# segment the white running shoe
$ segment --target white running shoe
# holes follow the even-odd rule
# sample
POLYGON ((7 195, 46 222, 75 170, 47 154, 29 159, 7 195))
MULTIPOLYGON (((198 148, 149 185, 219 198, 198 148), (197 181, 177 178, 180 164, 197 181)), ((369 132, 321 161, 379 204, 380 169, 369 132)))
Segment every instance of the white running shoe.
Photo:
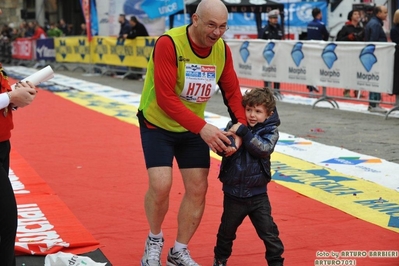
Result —
POLYGON ((148 237, 146 241, 145 249, 144 254, 141 261, 141 266, 161 266, 161 259, 160 259, 163 246, 164 242, 164 238, 156 238, 148 237))
POLYGON ((167 266, 201 266, 195 262, 191 257, 189 253, 188 249, 185 248, 181 250, 178 252, 173 253, 173 248, 171 248, 168 254, 167 259, 167 266))

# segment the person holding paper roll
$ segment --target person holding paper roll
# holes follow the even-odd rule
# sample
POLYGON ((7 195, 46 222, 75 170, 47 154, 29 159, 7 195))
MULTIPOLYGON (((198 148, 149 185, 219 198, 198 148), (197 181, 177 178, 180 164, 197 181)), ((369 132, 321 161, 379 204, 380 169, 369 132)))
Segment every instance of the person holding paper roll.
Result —
MULTIPOLYGON (((0 64, 0 260, 2 266, 15 266, 16 264, 14 251, 17 226, 17 208, 16 201, 11 183, 8 176, 9 172, 10 154, 10 141, 9 141, 13 127, 12 111, 13 107, 23 107, 29 105, 34 99, 37 93, 32 82, 18 82, 12 91, 7 75, 0 64)), ((2 13, 0 8, 0 15, 2 13)))
POLYGON ((12 90, 5 72, 0 63, 0 149, 0 251, 1 265, 8 266, 15 266, 15 260, 14 251, 17 223, 17 206, 11 183, 8 176, 9 172, 9 165, 10 159, 9 155, 10 151, 10 143, 11 131, 13 127, 12 111, 13 107, 23 107, 29 105, 34 99, 36 95, 36 91, 32 83, 28 82, 21 82, 17 83, 14 90, 12 90))
POLYGON ((10 155, 10 143, 11 131, 13 127, 12 111, 19 107, 24 107, 30 104, 34 99, 37 93, 35 89, 35 85, 53 78, 53 71, 50 66, 46 67, 14 85, 10 86, 7 74, 3 69, 0 62, 0 261, 2 266, 15 266, 15 260, 14 251, 17 226, 17 206, 11 183, 8 176, 9 172, 10 155))

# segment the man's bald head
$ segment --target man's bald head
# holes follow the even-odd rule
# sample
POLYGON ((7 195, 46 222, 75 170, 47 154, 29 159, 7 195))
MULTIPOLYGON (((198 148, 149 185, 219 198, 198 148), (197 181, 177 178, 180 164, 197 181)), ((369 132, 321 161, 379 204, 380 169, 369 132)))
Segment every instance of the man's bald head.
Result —
POLYGON ((387 18, 388 12, 387 8, 386 6, 382 6, 380 5, 381 6, 376 6, 374 9, 374 15, 379 18, 379 19, 384 20, 387 18))
POLYGON ((201 16, 208 14, 211 16, 218 15, 216 14, 228 16, 228 12, 227 8, 223 2, 219 0, 202 0, 198 5, 196 11, 196 13, 200 15, 201 16))
POLYGON ((210 47, 214 45, 218 40, 225 32, 228 28, 227 23, 228 17, 228 13, 227 8, 222 1, 218 0, 202 0, 197 7, 196 13, 193 14, 192 19, 192 25, 189 29, 189 33, 194 43, 201 47, 210 47))

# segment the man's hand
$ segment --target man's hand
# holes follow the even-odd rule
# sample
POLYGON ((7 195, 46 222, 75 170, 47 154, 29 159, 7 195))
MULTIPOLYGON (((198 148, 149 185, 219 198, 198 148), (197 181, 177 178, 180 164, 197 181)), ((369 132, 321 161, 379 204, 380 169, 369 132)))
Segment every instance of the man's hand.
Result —
POLYGON ((26 81, 28 82, 18 82, 16 85, 14 90, 9 92, 10 99, 10 103, 17 107, 23 107, 29 105, 34 99, 36 95, 37 91, 36 92, 35 87, 32 82, 26 81))
POLYGON ((222 131, 218 128, 217 127, 207 123, 201 130, 199 133, 201 137, 207 144, 213 152, 218 153, 216 152, 224 153, 227 149, 227 148, 225 144, 226 142, 229 146, 231 144, 230 140, 225 136, 223 131, 222 131))

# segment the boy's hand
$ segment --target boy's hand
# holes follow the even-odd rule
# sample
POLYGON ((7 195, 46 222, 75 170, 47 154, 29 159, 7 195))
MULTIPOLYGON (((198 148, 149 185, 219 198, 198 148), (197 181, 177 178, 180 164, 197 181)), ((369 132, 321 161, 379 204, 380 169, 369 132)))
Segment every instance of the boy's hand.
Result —
POLYGON ((205 141, 212 151, 216 153, 218 152, 223 153, 225 152, 227 148, 225 143, 229 143, 229 139, 226 137, 225 132, 224 132, 215 126, 208 123, 201 129, 200 134, 201 138, 205 141))
POLYGON ((233 134, 230 132, 226 132, 226 136, 228 137, 231 142, 231 144, 229 145, 225 145, 227 146, 227 150, 224 152, 224 156, 227 157, 228 157, 235 153, 241 145, 242 143, 242 138, 237 136, 238 135, 233 134))
POLYGON ((241 124, 239 121, 238 123, 234 124, 229 130, 229 132, 231 132, 235 134, 241 124))

